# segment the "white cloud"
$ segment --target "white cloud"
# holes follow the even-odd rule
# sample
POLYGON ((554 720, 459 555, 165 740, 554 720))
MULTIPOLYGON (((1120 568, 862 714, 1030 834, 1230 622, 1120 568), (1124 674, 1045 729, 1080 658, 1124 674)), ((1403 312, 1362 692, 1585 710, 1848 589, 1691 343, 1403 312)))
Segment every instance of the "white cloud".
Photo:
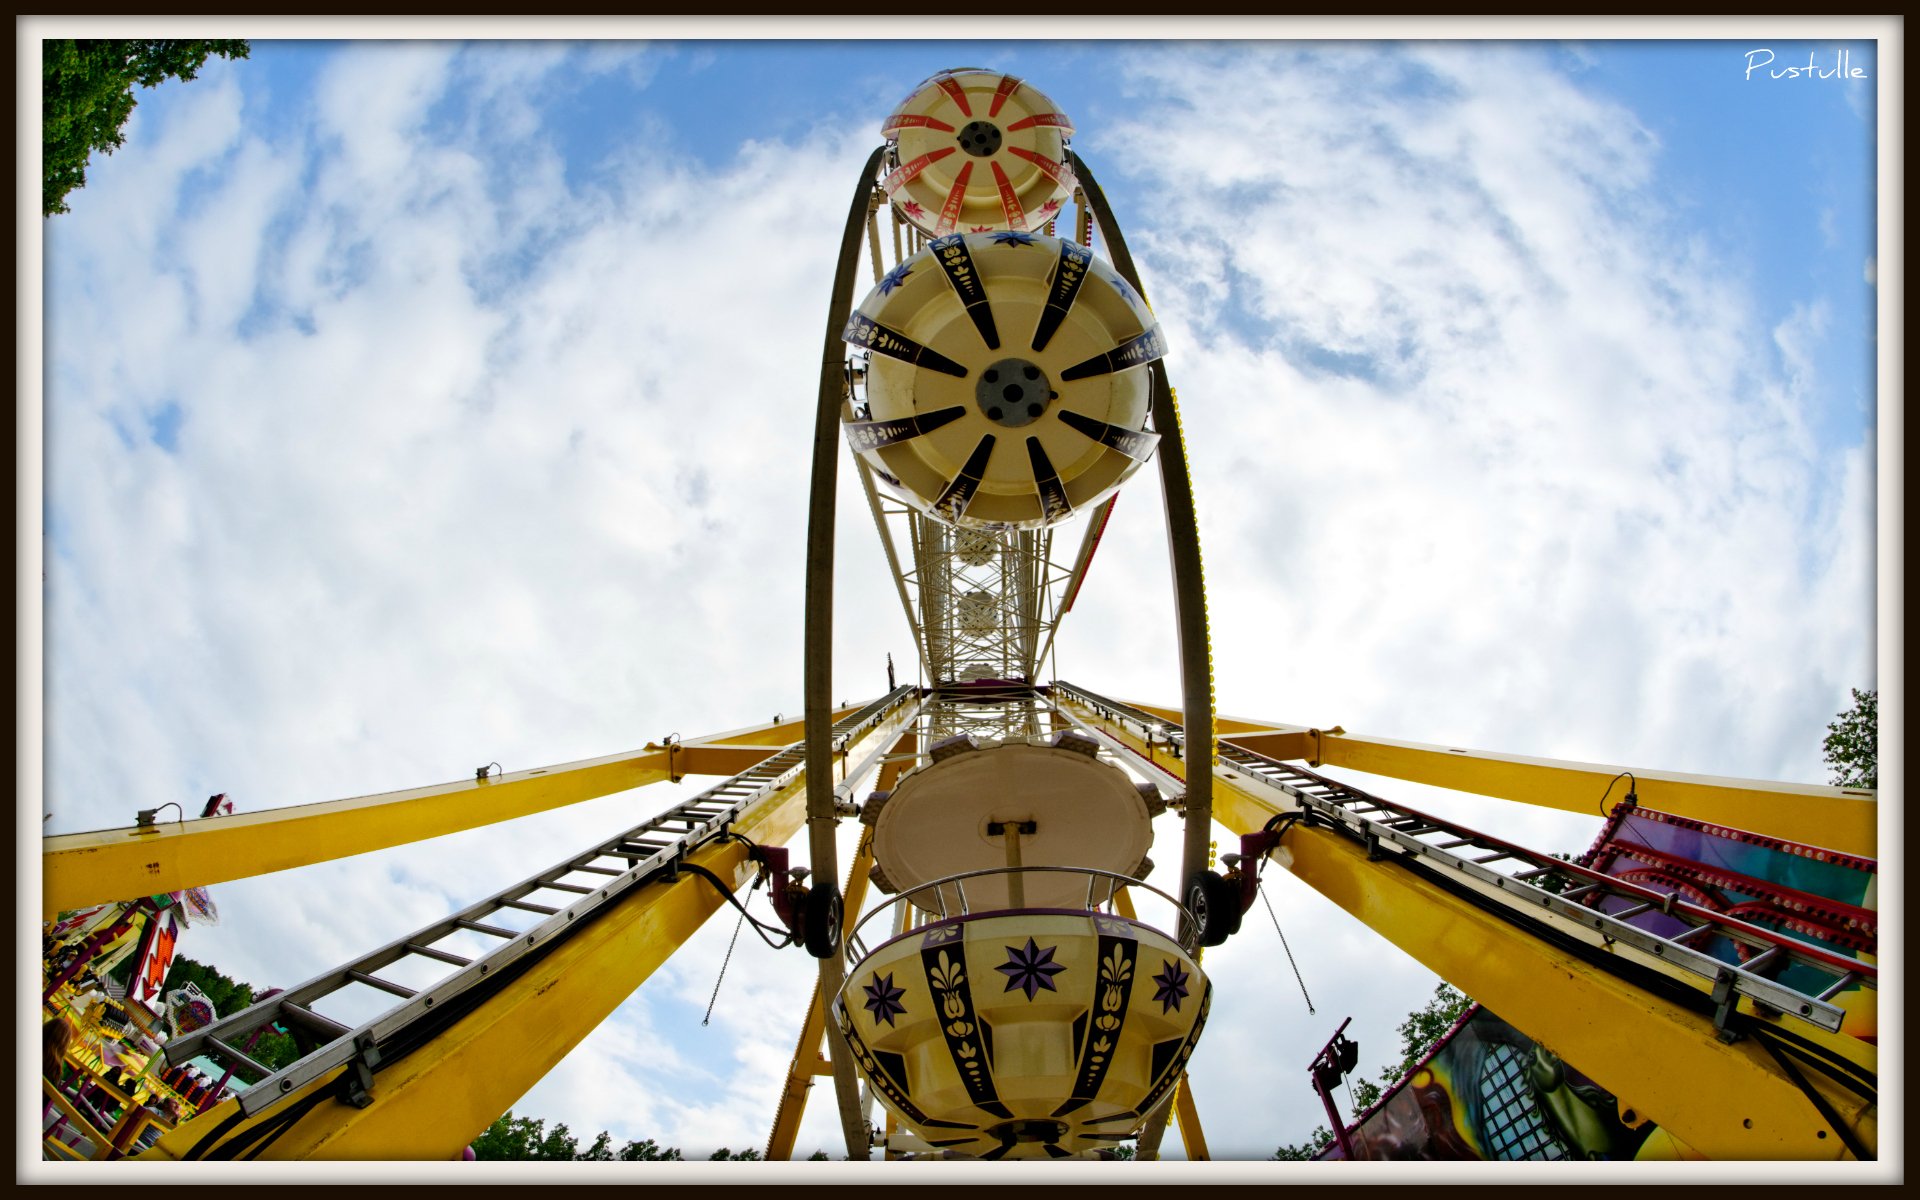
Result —
MULTIPOLYGON (((357 46, 328 61, 310 106, 271 143, 251 127, 243 74, 218 73, 138 112, 127 145, 48 230, 48 801, 52 832, 125 824, 134 809, 223 790, 253 809, 456 779, 487 760, 518 770, 797 713, 807 458, 826 298, 840 223, 872 124, 742 145, 718 168, 609 146, 594 177, 570 177, 540 120, 581 70, 648 82, 654 56, 614 48, 483 51, 423 43, 357 46), (171 453, 147 436, 168 403, 182 414, 171 453)), ((1134 55, 1138 118, 1083 131, 1080 146, 1114 198, 1169 338, 1196 480, 1222 711, 1407 738, 1686 771, 1819 780, 1818 733, 1874 668, 1871 452, 1823 453, 1804 432, 1823 394, 1807 358, 1824 329, 1816 298, 1771 328, 1736 264, 1713 260, 1661 206, 1659 148, 1634 117, 1519 52, 1434 45, 1407 52, 1320 47, 1134 55)), ((763 1142, 813 963, 741 936, 710 1027, 698 1027, 733 921, 723 914, 515 1110, 698 1151, 763 1142)), ((1261 1156, 1324 1121, 1304 1064, 1349 1013, 1369 1072, 1390 1056, 1394 1025, 1432 989, 1426 972, 1295 881, 1277 877, 1272 897, 1319 1013, 1309 1019, 1262 908, 1207 962, 1221 991, 1194 1078, 1214 1153, 1261 1156)), ((227 919, 183 947, 261 985, 292 983, 420 926, 692 792, 680 784, 216 891, 227 919)), ((1178 701, 1160 497, 1149 469, 1123 495, 1059 649, 1061 675, 1118 696, 1178 701)), ((842 465, 835 690, 877 694, 887 651, 910 677, 913 656, 850 466, 842 465)), ((1579 825, 1490 806, 1469 811, 1551 849, 1584 848, 1579 825)), ((841 1145, 826 1080, 813 1090, 798 1153, 841 1145)))

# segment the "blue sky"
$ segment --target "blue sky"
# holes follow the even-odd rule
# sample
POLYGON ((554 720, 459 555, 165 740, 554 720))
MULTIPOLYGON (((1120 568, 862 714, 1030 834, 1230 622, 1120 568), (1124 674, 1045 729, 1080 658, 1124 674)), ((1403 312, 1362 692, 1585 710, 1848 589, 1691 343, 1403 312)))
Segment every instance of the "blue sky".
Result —
MULTIPOLYGON (((934 69, 979 64, 1025 76, 1076 120, 1075 145, 1109 192, 1168 337, 1197 479, 1222 711, 1426 741, 1703 773, 1819 782, 1824 723, 1876 677, 1875 107, 1873 42, 1208 43, 1048 42, 381 44, 255 40, 253 57, 141 95, 126 140, 45 228, 45 829, 56 832, 127 824, 134 809, 224 790, 249 809, 422 785, 496 759, 515 770, 763 720, 799 707, 801 512, 817 343, 845 197, 887 111, 934 69), (1747 52, 1764 45, 1782 66, 1847 54, 1867 80, 1744 78, 1747 52)), ((785 1056, 806 967, 749 945, 735 955, 712 1027, 699 1026, 731 925, 716 921, 518 1108, 695 1151, 762 1140, 785 1056)), ((1303 1065, 1350 1012, 1370 1073, 1432 977, 1302 887, 1281 879, 1273 898, 1320 1012, 1308 1018, 1275 942, 1243 935, 1208 959, 1221 992, 1195 1092, 1216 1154, 1258 1158, 1323 1121, 1303 1065), (1281 1068, 1248 1063, 1232 1046, 1267 1038, 1281 1068)), ((293 983, 494 890, 685 794, 666 786, 424 846, 218 888, 224 922, 182 946, 264 986, 293 983)), ((1116 695, 1169 700, 1179 694, 1157 487, 1145 471, 1127 488, 1059 649, 1062 676, 1116 695)), ((880 690, 882 655, 912 656, 862 503, 842 496, 838 686, 851 697, 880 690)), ((1465 802, 1458 812, 1544 849, 1584 849, 1594 823, 1465 802)), ((817 1096, 800 1147, 836 1145, 829 1103, 817 1096)))

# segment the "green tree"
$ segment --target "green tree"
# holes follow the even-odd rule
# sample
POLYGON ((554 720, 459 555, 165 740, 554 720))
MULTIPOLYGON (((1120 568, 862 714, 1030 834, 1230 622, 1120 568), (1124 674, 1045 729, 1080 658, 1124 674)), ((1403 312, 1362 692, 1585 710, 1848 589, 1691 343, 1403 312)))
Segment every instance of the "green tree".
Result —
POLYGON ((251 49, 245 40, 186 41, 178 40, 63 40, 43 42, 43 215, 69 212, 65 199, 71 190, 84 186, 86 168, 94 151, 110 154, 125 141, 122 129, 136 103, 133 86, 154 87, 169 78, 192 80, 211 54, 231 59, 248 57, 251 49))
POLYGON ((543 1161, 569 1161, 578 1158, 577 1142, 565 1122, 560 1122, 542 1138, 538 1139, 531 1157, 543 1161))
MULTIPOLYGON (((576 1140, 565 1123, 558 1123, 549 1132, 543 1119, 517 1117, 509 1110, 470 1144, 478 1160, 527 1160, 550 1161, 569 1160, 588 1156, 579 1154, 576 1140)), ((589 1154, 605 1148, 605 1133, 590 1147, 589 1154)))
POLYGON ((614 1154, 610 1145, 610 1135, 604 1130, 599 1133, 590 1147, 578 1155, 578 1160, 591 1161, 614 1161, 614 1154))
POLYGON ((742 1150, 736 1153, 731 1151, 726 1147, 722 1147, 709 1156, 709 1161, 747 1161, 762 1160, 762 1155, 758 1150, 750 1148, 742 1150))
POLYGON ((1842 713, 1830 724, 1823 744, 1824 760, 1832 772, 1831 785, 1841 787, 1877 789, 1877 690, 1851 689, 1854 704, 1851 710, 1842 713))
POLYGON ((1271 1157, 1275 1160, 1288 1161, 1312 1161, 1322 1149, 1333 1140, 1333 1134, 1324 1126, 1318 1126, 1305 1143, 1294 1145, 1281 1145, 1271 1157))
MULTIPOLYGON (((183 956, 175 956, 162 985, 162 997, 191 983, 207 997, 221 1018, 233 1016, 253 1004, 259 995, 253 985, 231 979, 214 967, 183 956)), ((292 1064, 302 1056, 298 1044, 290 1034, 275 1026, 262 1033, 249 1044, 244 1042, 240 1045, 250 1058, 271 1069, 277 1070, 292 1064)), ((264 1077, 249 1068, 241 1067, 235 1073, 236 1078, 249 1085, 264 1077)))
POLYGON ((682 1161, 682 1155, 680 1149, 671 1147, 662 1148, 652 1138, 627 1142, 618 1155, 619 1161, 682 1161))
POLYGON ((1431 1051, 1434 1046, 1472 1002, 1469 998, 1443 981, 1437 985, 1432 997, 1423 1008, 1412 1013, 1397 1029, 1401 1037, 1400 1061, 1386 1069, 1380 1077, 1381 1091, 1391 1087, 1409 1075, 1431 1051))
POLYGON ((536 1151, 544 1135, 544 1120, 516 1117, 510 1109, 470 1144, 478 1160, 525 1160, 537 1157, 536 1151))

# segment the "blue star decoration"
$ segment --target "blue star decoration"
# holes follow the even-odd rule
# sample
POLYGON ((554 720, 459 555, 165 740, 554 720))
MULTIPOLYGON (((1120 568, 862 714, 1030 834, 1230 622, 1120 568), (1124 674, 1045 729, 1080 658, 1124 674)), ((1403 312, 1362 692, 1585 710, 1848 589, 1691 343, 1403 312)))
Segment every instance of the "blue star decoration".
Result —
POLYGON ((1189 994, 1187 984, 1191 976, 1176 961, 1168 960, 1164 965, 1161 973, 1152 979, 1159 986, 1153 999, 1163 1004, 1163 1014, 1179 1010, 1181 1000, 1189 994))
POLYGON ((895 1015, 904 1015, 906 1011, 900 999, 905 989, 894 987, 892 975, 880 976, 876 974, 864 989, 868 997, 865 1005, 877 1023, 883 1022, 893 1027, 895 1015))
POLYGON ((1000 245, 1031 246, 1035 244, 1035 238, 1030 234, 1017 231, 1002 231, 994 234, 992 239, 995 244, 1000 245))
POLYGON ((904 279, 912 272, 907 263, 900 263, 888 272, 880 282, 879 289, 883 295, 887 295, 895 288, 901 285, 904 279))
POLYGON ((1024 950, 1008 945, 1009 958, 1007 963, 994 968, 1010 977, 1004 991, 1023 989, 1031 1002, 1039 989, 1056 990, 1052 977, 1066 970, 1065 966, 1052 961, 1057 947, 1039 948, 1030 936, 1024 950))

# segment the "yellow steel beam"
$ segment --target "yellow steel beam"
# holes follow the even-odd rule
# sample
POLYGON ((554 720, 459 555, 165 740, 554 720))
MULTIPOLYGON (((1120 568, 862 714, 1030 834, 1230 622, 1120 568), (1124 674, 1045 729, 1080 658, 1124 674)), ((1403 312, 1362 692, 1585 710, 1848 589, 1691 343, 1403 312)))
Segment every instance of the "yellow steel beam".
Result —
POLYGON ((800 739, 798 720, 732 731, 671 749, 651 744, 639 751, 407 790, 172 823, 52 836, 43 841, 43 916, 48 919, 68 909, 277 872, 475 828, 643 786, 685 773, 737 774, 767 755, 756 747, 785 746, 800 739))
MULTIPOLYGON (((1258 734, 1279 731, 1297 731, 1303 728, 1245 718, 1216 716, 1215 721, 1220 737, 1225 738, 1245 734, 1258 734)), ((1151 714, 1175 726, 1180 726, 1184 720, 1184 714, 1180 709, 1128 701, 1124 701, 1129 705, 1151 714)))
MULTIPOLYGON (((709 882, 685 871, 673 882, 658 880, 632 890, 437 1037, 376 1075, 368 1108, 323 1099, 260 1154, 273 1159, 451 1159, 543 1077, 725 903, 709 882)), ((757 844, 778 844, 793 838, 804 817, 805 772, 742 816, 732 829, 757 844)), ((238 1108, 232 1100, 178 1127, 143 1158, 179 1158, 238 1108)), ((745 846, 736 840, 710 844, 687 859, 740 887, 753 877, 745 846)), ((236 1135, 287 1111, 285 1105, 232 1126, 223 1137, 236 1135)), ((333 1084, 337 1070, 290 1096, 289 1105, 333 1084)), ((855 741, 898 736, 898 724, 891 722, 855 741)))
MULTIPOLYGON (((1219 737, 1271 758, 1304 760, 1311 766, 1333 766, 1460 791, 1599 816, 1602 795, 1610 806, 1626 794, 1626 779, 1606 789, 1624 771, 1631 771, 1640 805, 1664 812, 1865 857, 1877 857, 1877 795, 1870 790, 1719 777, 1549 759, 1345 733, 1340 727, 1320 728, 1220 718, 1219 737)), ((1128 701, 1132 706, 1178 725, 1179 710, 1128 701)))
MULTIPOLYGON (((766 746, 780 748, 803 740, 805 730, 803 717, 797 714, 790 718, 777 714, 777 719, 770 723, 746 727, 686 740, 683 744, 689 746, 711 743, 766 746)), ((832 720, 836 721, 861 707, 856 704, 837 707, 831 710, 832 720)))
MULTIPOLYGON (((1369 861, 1364 848, 1327 829, 1294 827, 1274 860, 1413 957, 1703 1154, 1716 1159, 1839 1159, 1847 1153, 1810 1100, 1752 1038, 1729 1045, 1720 1041, 1711 1020, 1602 970, 1394 863, 1369 861)), ((1236 834, 1260 829, 1283 808, 1277 798, 1224 768, 1217 768, 1214 783, 1214 818, 1236 834)), ((1876 1107, 1804 1067, 1804 1073, 1867 1146, 1876 1145, 1876 1107)), ((1795 1033, 1874 1072, 1878 1064, 1874 1048, 1853 1038, 1796 1025, 1795 1033)), ((1146 745, 1122 727, 1106 725, 1105 730, 1144 754, 1146 745)), ((1179 778, 1186 763, 1162 755, 1155 765, 1179 778)))
MULTIPOLYGON (((1866 857, 1877 857, 1878 805, 1873 791, 1707 776, 1545 759, 1318 730, 1295 755, 1311 758, 1316 741, 1320 764, 1600 817, 1603 794, 1609 806, 1623 798, 1629 781, 1616 778, 1629 769, 1640 805, 1668 813, 1866 857)), ((1272 757, 1288 738, 1282 735, 1232 737, 1235 743, 1272 757)))
POLYGON ((1204 1161, 1210 1159, 1210 1155, 1191 1094, 1191 1074, 1184 1074, 1175 1090, 1174 1117, 1177 1122, 1186 1156, 1189 1161, 1204 1161))
POLYGON ((780 747, 734 743, 696 743, 674 748, 673 767, 676 776, 689 774, 730 776, 742 773, 775 753, 780 747))

